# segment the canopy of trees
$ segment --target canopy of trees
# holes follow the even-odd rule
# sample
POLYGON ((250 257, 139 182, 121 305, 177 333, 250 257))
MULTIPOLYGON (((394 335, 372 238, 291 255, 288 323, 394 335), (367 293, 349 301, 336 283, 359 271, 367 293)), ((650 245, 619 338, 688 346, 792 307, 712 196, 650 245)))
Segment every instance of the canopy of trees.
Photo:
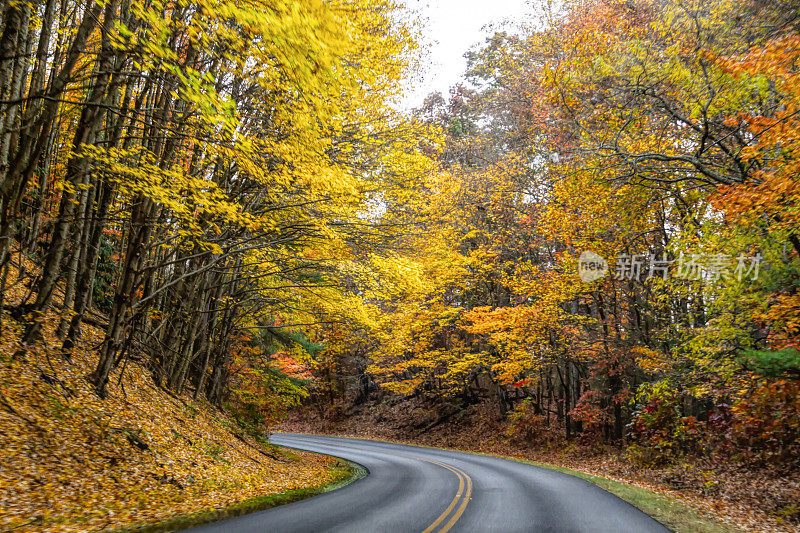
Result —
POLYGON ((53 327, 68 359, 87 320, 106 329, 96 369, 89 377, 101 397, 111 376, 130 357, 145 362, 158 385, 178 392, 187 388, 217 404, 232 398, 259 419, 279 413, 304 394, 302 372, 290 371, 318 351, 320 323, 372 323, 353 283, 354 262, 391 243, 403 220, 376 216, 376 206, 398 203, 414 189, 431 161, 418 148, 430 130, 391 111, 400 79, 416 59, 415 35, 402 12, 390 0, 210 2, 116 0, 4 2, 0 40, 0 268, 0 301, 24 330, 16 360, 43 340, 44 328, 53 327), (20 302, 2 298, 22 285, 27 290, 20 302))
POLYGON ((322 1, 40 0, 4 3, 0 33, 0 300, 15 287, 26 287, 22 301, 3 299, 5 332, 21 323, 20 361, 51 327, 68 359, 88 320, 106 329, 95 371, 88 377, 102 398, 109 380, 131 357, 144 362, 158 386, 230 405, 253 423, 271 422, 311 390, 332 401, 356 380, 361 391, 377 383, 397 393, 472 402, 478 395, 494 397, 501 413, 562 427, 567 439, 579 434, 618 443, 660 458, 705 451, 731 451, 759 461, 800 457, 800 210, 800 6, 793 2, 633 0, 569 2, 517 34, 499 33, 469 54, 467 82, 444 97, 435 93, 410 117, 395 110, 400 82, 417 59, 417 36, 408 16, 390 0, 322 1), (578 277, 578 257, 587 249, 607 259, 611 273, 587 284, 578 277))
POLYGON ((426 200, 415 208, 420 231, 404 241, 415 252, 410 287, 391 281, 397 291, 381 302, 390 326, 369 342, 358 336, 341 353, 358 353, 369 374, 394 391, 468 403, 493 397, 502 415, 514 409, 517 424, 559 424, 567 439, 579 434, 596 442, 626 443, 641 459, 661 461, 689 453, 729 453, 757 461, 798 460, 800 420, 800 332, 798 182, 798 112, 800 52, 798 6, 792 3, 647 0, 572 2, 556 13, 543 13, 542 23, 515 34, 499 33, 468 55, 467 84, 453 89, 448 98, 433 94, 416 116, 447 132, 437 175, 420 193, 426 200), (578 257, 589 250, 608 260, 610 274, 586 284, 578 275, 578 257))

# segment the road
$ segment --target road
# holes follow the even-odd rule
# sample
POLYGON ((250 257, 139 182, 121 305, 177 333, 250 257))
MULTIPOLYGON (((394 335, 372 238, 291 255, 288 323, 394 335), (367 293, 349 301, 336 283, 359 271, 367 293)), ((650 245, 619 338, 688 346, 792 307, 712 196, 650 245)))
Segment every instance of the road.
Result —
POLYGON ((270 439, 274 444, 337 456, 360 464, 369 471, 369 475, 343 488, 294 503, 202 526, 192 531, 209 533, 216 532, 480 532, 667 532, 666 528, 636 508, 585 480, 554 471, 504 459, 443 450, 408 446, 372 441, 292 434, 274 434, 270 439))

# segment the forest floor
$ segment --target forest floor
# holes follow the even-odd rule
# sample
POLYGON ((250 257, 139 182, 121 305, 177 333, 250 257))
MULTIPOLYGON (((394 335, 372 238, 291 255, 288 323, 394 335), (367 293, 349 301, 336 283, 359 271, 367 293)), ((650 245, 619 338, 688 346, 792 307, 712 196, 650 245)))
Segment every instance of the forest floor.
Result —
POLYGON ((312 409, 298 410, 280 426, 280 431, 313 433, 355 438, 365 438, 504 456, 570 470, 635 504, 624 494, 626 488, 612 485, 619 483, 651 491, 666 498, 658 504, 674 502, 673 515, 681 509, 720 525, 719 529, 685 527, 696 518, 688 516, 683 526, 672 529, 695 531, 723 531, 727 530, 785 532, 800 532, 800 524, 786 515, 797 514, 800 497, 800 478, 774 469, 750 469, 734 464, 714 464, 696 459, 658 467, 639 464, 619 448, 574 439, 568 442, 556 432, 544 429, 538 436, 526 442, 508 435, 508 421, 500 418, 491 404, 478 404, 445 417, 414 399, 395 399, 359 405, 334 417, 328 412, 324 416, 312 409), (606 480, 590 479, 594 475, 606 480))
POLYGON ((44 346, 29 350, 21 357, 13 357, 19 346, 20 327, 5 316, 0 344, 0 531, 78 531, 129 528, 192 514, 196 519, 175 523, 181 525, 225 516, 230 506, 247 510, 297 499, 349 476, 351 470, 338 460, 322 455, 280 449, 242 431, 234 421, 206 402, 169 394, 155 386, 151 375, 139 364, 128 362, 126 369, 113 375, 107 399, 101 401, 85 378, 97 362, 96 348, 103 337, 100 331, 86 326, 81 344, 68 362, 62 355, 49 333, 56 318, 50 316, 44 346))

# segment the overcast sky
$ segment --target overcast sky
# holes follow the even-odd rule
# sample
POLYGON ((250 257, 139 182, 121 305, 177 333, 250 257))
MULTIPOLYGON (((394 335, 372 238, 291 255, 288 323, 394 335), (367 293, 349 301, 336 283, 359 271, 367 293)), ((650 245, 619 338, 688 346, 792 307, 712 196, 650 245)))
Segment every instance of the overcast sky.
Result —
POLYGON ((405 103, 407 107, 415 107, 421 104, 426 95, 437 90, 446 96, 448 88, 460 80, 466 67, 466 62, 463 55, 472 45, 482 42, 491 32, 485 26, 509 21, 516 22, 522 20, 530 10, 525 0, 402 0, 406 5, 422 15, 424 26, 424 39, 430 44, 430 54, 428 58, 428 65, 423 79, 411 81, 405 103))

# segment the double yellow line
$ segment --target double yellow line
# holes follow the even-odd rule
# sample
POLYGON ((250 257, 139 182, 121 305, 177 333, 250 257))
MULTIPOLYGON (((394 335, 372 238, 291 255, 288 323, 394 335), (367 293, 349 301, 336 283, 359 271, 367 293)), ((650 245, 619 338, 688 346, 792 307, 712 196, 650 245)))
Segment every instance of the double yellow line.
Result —
POLYGON ((457 468, 438 461, 420 458, 416 458, 439 466, 447 469, 455 473, 459 480, 459 486, 455 496, 449 505, 444 511, 423 533, 430 533, 434 532, 439 524, 446 519, 457 505, 459 505, 455 512, 445 524, 439 529, 437 533, 445 533, 449 531, 461 516, 464 512, 471 498, 472 488, 472 481, 469 475, 457 468), (460 505, 457 504, 460 500, 460 505))
MULTIPOLYGON (((396 455, 411 459, 424 461, 444 468, 456 474, 459 480, 459 484, 457 492, 455 496, 448 506, 443 512, 431 525, 424 529, 422 533, 445 533, 449 531, 459 519, 464 512, 471 498, 472 490, 472 481, 469 475, 459 468, 434 460, 418 457, 397 452, 391 452, 396 455), (448 518, 450 517, 445 524, 439 527, 442 522, 448 518)), ((375 451, 368 448, 361 448, 337 443, 336 446, 346 448, 354 449, 360 451, 375 451)), ((308 442, 303 440, 302 437, 293 437, 293 439, 308 442)), ((311 441, 314 445, 319 443, 311 441)))

